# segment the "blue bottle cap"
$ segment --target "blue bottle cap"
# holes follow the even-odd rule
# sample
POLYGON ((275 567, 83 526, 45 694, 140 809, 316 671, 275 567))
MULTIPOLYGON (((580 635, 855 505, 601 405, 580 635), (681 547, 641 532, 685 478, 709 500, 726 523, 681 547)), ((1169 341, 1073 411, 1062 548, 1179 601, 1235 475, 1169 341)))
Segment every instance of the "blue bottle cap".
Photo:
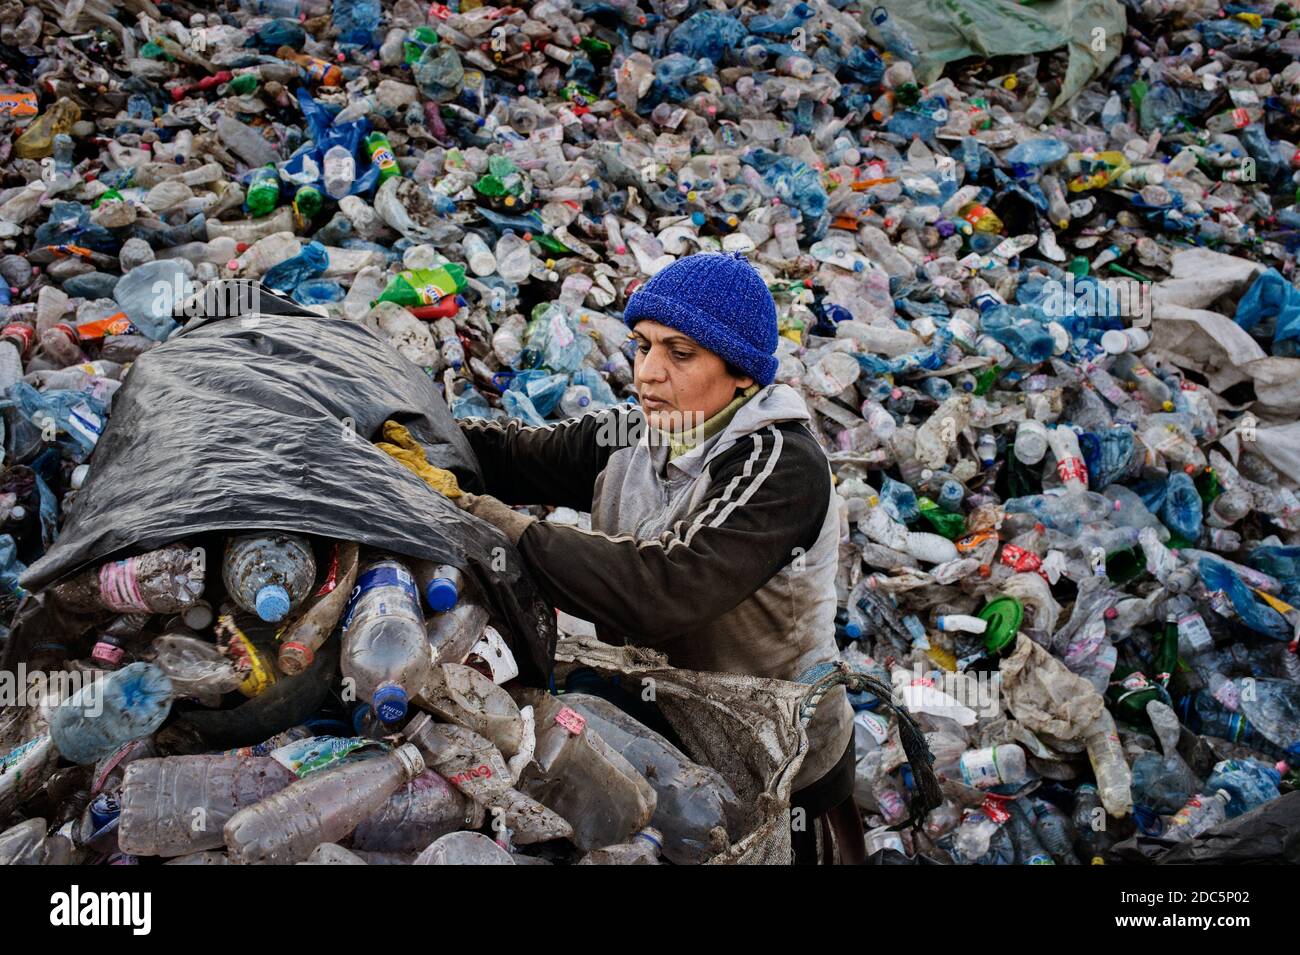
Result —
POLYGON ((401 719, 407 711, 408 697, 403 689, 395 684, 388 684, 378 688, 372 696, 372 708, 382 722, 391 724, 401 719))
POLYGON ((458 598, 458 589, 454 581, 448 578, 439 577, 429 582, 425 589, 425 597, 430 608, 437 612, 445 612, 451 609, 456 605, 458 598))
POLYGON ((849 639, 856 640, 862 636, 862 629, 860 625, 854 622, 850 622, 845 625, 844 630, 846 635, 849 639))
POLYGON ((274 623, 283 619, 288 614, 290 607, 290 601, 289 594, 283 586, 275 584, 265 586, 258 591, 255 600, 255 608, 258 615, 263 621, 274 623))

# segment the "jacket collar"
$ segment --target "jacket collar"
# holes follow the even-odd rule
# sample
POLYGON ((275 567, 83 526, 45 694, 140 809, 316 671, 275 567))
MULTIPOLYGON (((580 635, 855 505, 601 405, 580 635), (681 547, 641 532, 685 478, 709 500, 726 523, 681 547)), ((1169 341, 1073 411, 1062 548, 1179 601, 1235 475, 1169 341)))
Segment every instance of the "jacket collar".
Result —
POLYGON ((783 383, 774 383, 763 388, 741 406, 723 430, 704 441, 688 452, 667 463, 667 470, 671 475, 674 471, 692 478, 700 474, 709 460, 746 436, 775 423, 791 421, 809 422, 810 416, 803 398, 795 389, 783 383))

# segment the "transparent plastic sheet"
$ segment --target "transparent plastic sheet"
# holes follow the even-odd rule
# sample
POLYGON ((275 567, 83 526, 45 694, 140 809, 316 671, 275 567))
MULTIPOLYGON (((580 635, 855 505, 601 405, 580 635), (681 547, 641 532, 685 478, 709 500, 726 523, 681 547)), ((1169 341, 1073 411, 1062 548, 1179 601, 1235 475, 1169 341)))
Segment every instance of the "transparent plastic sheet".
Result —
MULTIPOLYGON (((468 515, 372 444, 387 419, 404 424, 435 465, 452 471, 467 491, 484 489, 474 457, 431 380, 363 325, 323 317, 262 289, 258 315, 191 321, 178 336, 139 358, 115 399, 113 414, 90 459, 90 477, 67 517, 58 541, 20 580, 34 594, 82 568, 131 551, 146 550, 211 531, 276 529, 356 542, 405 556, 455 565, 466 571, 484 596, 498 629, 514 641, 525 679, 544 682, 555 640, 554 614, 539 596, 514 547, 498 530, 468 515)), ((17 619, 38 625, 43 615, 30 608, 17 619)))

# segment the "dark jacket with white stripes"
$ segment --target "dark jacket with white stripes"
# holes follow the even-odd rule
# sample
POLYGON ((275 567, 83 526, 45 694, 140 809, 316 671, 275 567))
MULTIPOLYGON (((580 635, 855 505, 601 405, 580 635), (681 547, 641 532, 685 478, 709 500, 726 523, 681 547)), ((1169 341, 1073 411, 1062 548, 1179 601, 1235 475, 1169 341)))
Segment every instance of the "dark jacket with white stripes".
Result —
MULTIPOLYGON (((809 418, 802 398, 788 386, 776 383, 757 392, 719 433, 673 461, 638 409, 622 406, 539 429, 470 418, 459 423, 479 459, 490 493, 508 504, 547 504, 591 512, 591 531, 543 521, 529 524, 517 543, 545 595, 561 610, 595 624, 602 641, 650 647, 665 653, 675 667, 794 680, 812 667, 839 657, 834 639, 835 577, 840 523, 827 458, 804 424, 809 418)), ((809 729, 810 751, 794 784, 798 789, 819 779, 841 757, 852 735, 851 712, 841 687, 824 699, 809 729)))

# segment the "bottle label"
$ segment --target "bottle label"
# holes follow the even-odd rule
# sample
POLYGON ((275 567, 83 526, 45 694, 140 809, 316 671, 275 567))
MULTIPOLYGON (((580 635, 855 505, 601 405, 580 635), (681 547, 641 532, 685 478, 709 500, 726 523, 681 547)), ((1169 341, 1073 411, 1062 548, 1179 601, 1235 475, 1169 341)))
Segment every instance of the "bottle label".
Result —
POLYGON ((269 755, 300 778, 323 769, 334 767, 358 750, 368 747, 385 748, 383 743, 359 737, 350 738, 342 737, 316 736, 291 742, 272 751, 269 755))
POLYGON ((1062 482, 1067 484, 1076 481, 1086 484, 1088 479, 1088 472, 1082 459, 1077 457, 1067 457, 1057 462, 1056 470, 1062 482))
POLYGON ((1213 638, 1200 613, 1192 612, 1180 617, 1177 623, 1179 634, 1190 648, 1193 654, 1202 652, 1210 648, 1213 644, 1213 638))
POLYGON ((1001 781, 996 762, 996 747, 965 752, 960 759, 960 766, 963 778, 967 785, 982 788, 999 785, 1001 781))
POLYGON ((414 579, 406 568, 394 562, 386 561, 362 573, 358 580, 341 626, 344 632, 359 622, 373 617, 400 616, 411 619, 423 626, 423 617, 419 610, 419 599, 414 579), (393 592, 390 588, 398 590, 400 594, 393 592))
POLYGON ((30 752, 43 742, 48 737, 38 737, 20 745, 6 754, 0 757, 0 774, 6 773, 11 766, 15 766, 30 752))
POLYGON ((338 578, 339 564, 339 545, 336 543, 333 548, 332 552, 331 561, 326 576, 325 580, 315 596, 323 596, 332 592, 337 586, 339 582, 338 578))
POLYGON ((867 731, 878 744, 884 744, 889 734, 889 722, 877 714, 867 710, 861 710, 854 715, 854 723, 867 731))
POLYGON ((397 167, 394 155, 390 149, 381 146, 375 150, 372 156, 372 161, 379 166, 381 170, 385 170, 397 167))
POLYGON ((1005 800, 994 796, 988 795, 980 806, 980 810, 992 821, 1000 825, 1010 820, 1011 815, 1005 808, 1005 800))
POLYGON ((67 428, 79 435, 92 445, 96 443, 103 429, 102 419, 86 403, 82 402, 70 408, 68 413, 67 428))
POLYGON ((1238 107, 1232 111, 1231 116, 1235 127, 1240 129, 1250 124, 1251 118, 1247 109, 1243 107, 1238 107))
POLYGON ((552 314, 550 321, 550 327, 552 338, 556 345, 561 348, 568 348, 574 342, 574 333, 565 320, 561 312, 557 311, 552 314))
POLYGON ((1212 691, 1212 696, 1228 710, 1235 713, 1238 709, 1240 704, 1240 695, 1235 683, 1231 680, 1226 679, 1212 691))
POLYGON ((100 568, 99 577, 99 586, 100 598, 107 608, 120 612, 151 611, 140 592, 137 572, 138 558, 133 557, 125 560, 107 563, 100 568))
POLYGON ((555 723, 563 727, 573 735, 580 735, 585 728, 586 720, 582 715, 567 706, 563 706, 555 718, 555 723))

